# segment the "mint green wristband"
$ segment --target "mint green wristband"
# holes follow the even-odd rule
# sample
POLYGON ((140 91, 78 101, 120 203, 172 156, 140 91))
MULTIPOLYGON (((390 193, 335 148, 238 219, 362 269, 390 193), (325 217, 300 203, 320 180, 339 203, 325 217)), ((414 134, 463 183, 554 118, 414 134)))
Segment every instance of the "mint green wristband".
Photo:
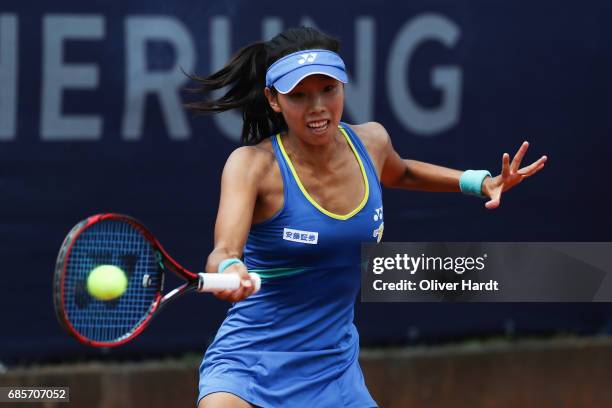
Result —
POLYGON ((229 258, 224 260, 219 264, 218 269, 218 273, 223 273, 226 268, 234 264, 243 264, 243 263, 240 259, 236 258, 229 258))
POLYGON ((462 193, 476 196, 481 197, 485 197, 482 194, 482 184, 484 180, 487 176, 491 177, 490 172, 485 170, 467 170, 460 176, 460 188, 462 193))

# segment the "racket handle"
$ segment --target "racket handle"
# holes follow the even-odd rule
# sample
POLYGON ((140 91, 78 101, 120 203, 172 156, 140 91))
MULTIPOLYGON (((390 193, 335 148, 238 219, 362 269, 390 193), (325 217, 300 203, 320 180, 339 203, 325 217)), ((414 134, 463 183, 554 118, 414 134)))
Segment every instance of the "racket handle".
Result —
MULTIPOLYGON (((212 292, 226 290, 235 290, 239 288, 241 279, 239 275, 235 273, 199 273, 198 287, 197 292, 212 292)), ((261 277, 256 273, 249 273, 249 274, 255 286, 254 294, 261 288, 261 277)))

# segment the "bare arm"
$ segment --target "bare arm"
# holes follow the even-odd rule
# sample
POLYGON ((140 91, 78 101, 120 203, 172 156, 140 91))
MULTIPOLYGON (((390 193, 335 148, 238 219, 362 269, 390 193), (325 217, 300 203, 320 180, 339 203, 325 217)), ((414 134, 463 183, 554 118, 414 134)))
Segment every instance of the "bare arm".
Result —
MULTIPOLYGON (((233 152, 228 159, 224 168, 221 183, 221 194, 214 235, 214 248, 207 259, 205 270, 209 273, 216 273, 220 263, 227 258, 241 258, 243 249, 251 225, 253 213, 258 191, 258 182, 262 167, 256 149, 252 147, 241 147, 233 152)), ((215 293, 218 298, 234 302, 248 297, 252 292, 254 287, 244 266, 239 264, 233 264, 225 271, 240 274, 243 280, 240 288, 234 291, 224 291, 215 293)))
POLYGON ((420 161, 404 159, 400 159, 402 168, 398 170, 390 170, 398 173, 397 178, 390 178, 389 174, 382 173, 387 178, 382 182, 387 187, 436 192, 460 192, 459 184, 459 180, 463 172, 461 171, 448 168, 420 161))
MULTIPOLYGON (((385 129, 380 124, 372 124, 371 127, 376 139, 381 146, 381 160, 382 164, 381 181, 386 187, 438 192, 460 192, 459 181, 463 171, 456 170, 428 163, 412 160, 402 159, 392 146, 390 138, 385 129)), ((547 156, 543 156, 528 166, 520 168, 521 162, 529 146, 528 142, 524 142, 515 155, 511 164, 508 153, 504 153, 502 157, 502 173, 495 177, 486 177, 483 181, 481 188, 481 194, 490 199, 484 206, 489 209, 496 209, 500 204, 501 194, 542 169, 547 160, 547 156)))
POLYGON ((420 161, 406 159, 402 159, 392 146, 391 140, 385 129, 381 125, 377 124, 372 129, 377 133, 376 138, 383 145, 381 154, 382 160, 381 182, 385 187, 437 192, 460 192, 459 181, 462 171, 452 169, 420 161))

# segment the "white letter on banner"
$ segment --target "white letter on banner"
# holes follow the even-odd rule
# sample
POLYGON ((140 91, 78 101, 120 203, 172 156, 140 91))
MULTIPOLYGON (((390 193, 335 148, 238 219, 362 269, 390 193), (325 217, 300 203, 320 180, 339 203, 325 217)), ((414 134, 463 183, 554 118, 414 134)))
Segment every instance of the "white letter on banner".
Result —
POLYGON ((43 18, 43 67, 40 132, 42 140, 53 141, 68 141, 73 140, 86 141, 97 140, 101 137, 102 119, 96 115, 62 115, 62 95, 64 89, 92 90, 98 86, 99 74, 97 64, 64 64, 64 53, 63 44, 66 39, 83 40, 98 40, 104 38, 104 17, 99 15, 48 15, 43 18))
POLYGON ((263 37, 264 41, 269 41, 278 34, 282 32, 284 26, 283 22, 280 18, 272 17, 267 17, 263 19, 262 25, 263 37))
POLYGON ((0 141, 5 141, 15 139, 17 104, 17 89, 18 79, 17 75, 18 69, 18 38, 17 34, 18 28, 18 20, 16 15, 12 14, 0 14, 0 141))
MULTIPOLYGON (((350 70, 348 66, 346 70, 355 75, 349 75, 349 82, 346 86, 346 93, 345 104, 347 112, 356 123, 366 122, 372 120, 373 116, 375 58, 376 54, 375 45, 375 23, 373 18, 369 17, 361 17, 356 22, 355 33, 354 62, 355 70, 350 70)), ((317 28, 316 24, 310 17, 306 16, 301 19, 301 25, 317 28)))
POLYGON ((188 79, 181 70, 187 73, 192 73, 195 66, 195 49, 193 39, 190 33, 183 23, 176 18, 165 16, 158 17, 138 16, 131 16, 126 19, 125 28, 127 38, 126 43, 126 79, 125 110, 122 132, 124 140, 139 140, 142 136, 146 97, 148 93, 157 94, 170 137, 175 140, 188 140, 191 133, 178 91, 188 79), (151 71, 147 69, 147 62, 146 45, 148 41, 159 41, 171 44, 176 52, 176 59, 174 64, 170 69, 163 71, 151 71))
POLYGON ((435 109, 428 109, 419 106, 410 93, 407 79, 409 72, 409 65, 411 56, 420 44, 429 40, 437 40, 449 48, 454 46, 460 34, 458 27, 451 21, 445 17, 437 14, 425 14, 416 17, 408 22, 401 30, 391 47, 387 69, 387 89, 394 114, 404 127, 418 135, 430 136, 448 129, 455 125, 459 121, 462 70, 455 66, 448 66, 438 67, 433 70, 432 81, 437 88, 443 91, 442 105, 435 109))
MULTIPOLYGON (((216 72, 225 66, 230 59, 231 49, 231 26, 229 18, 219 16, 211 19, 210 32, 210 48, 212 51, 212 57, 211 66, 212 72, 216 72)), ((243 121, 241 115, 234 111, 228 111, 213 115, 212 117, 217 127, 225 137, 233 141, 239 141, 241 136, 243 121)), ((227 91, 227 87, 212 93, 213 98, 219 98, 227 91)))
POLYGON ((354 76, 349 81, 346 87, 346 95, 345 104, 348 112, 356 123, 371 121, 373 117, 374 88, 376 55, 375 42, 375 22, 373 18, 369 17, 362 17, 357 20, 356 25, 354 56, 354 64, 355 68, 353 71, 354 76))

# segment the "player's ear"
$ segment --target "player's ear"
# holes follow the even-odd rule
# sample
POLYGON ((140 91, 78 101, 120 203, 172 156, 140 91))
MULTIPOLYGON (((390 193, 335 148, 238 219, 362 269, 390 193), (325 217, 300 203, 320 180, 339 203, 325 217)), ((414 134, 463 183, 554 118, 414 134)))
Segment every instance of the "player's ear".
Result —
POLYGON ((276 92, 272 92, 272 90, 268 87, 264 88, 264 93, 267 99, 269 104, 274 111, 278 113, 281 113, 281 108, 278 102, 278 95, 276 92))

